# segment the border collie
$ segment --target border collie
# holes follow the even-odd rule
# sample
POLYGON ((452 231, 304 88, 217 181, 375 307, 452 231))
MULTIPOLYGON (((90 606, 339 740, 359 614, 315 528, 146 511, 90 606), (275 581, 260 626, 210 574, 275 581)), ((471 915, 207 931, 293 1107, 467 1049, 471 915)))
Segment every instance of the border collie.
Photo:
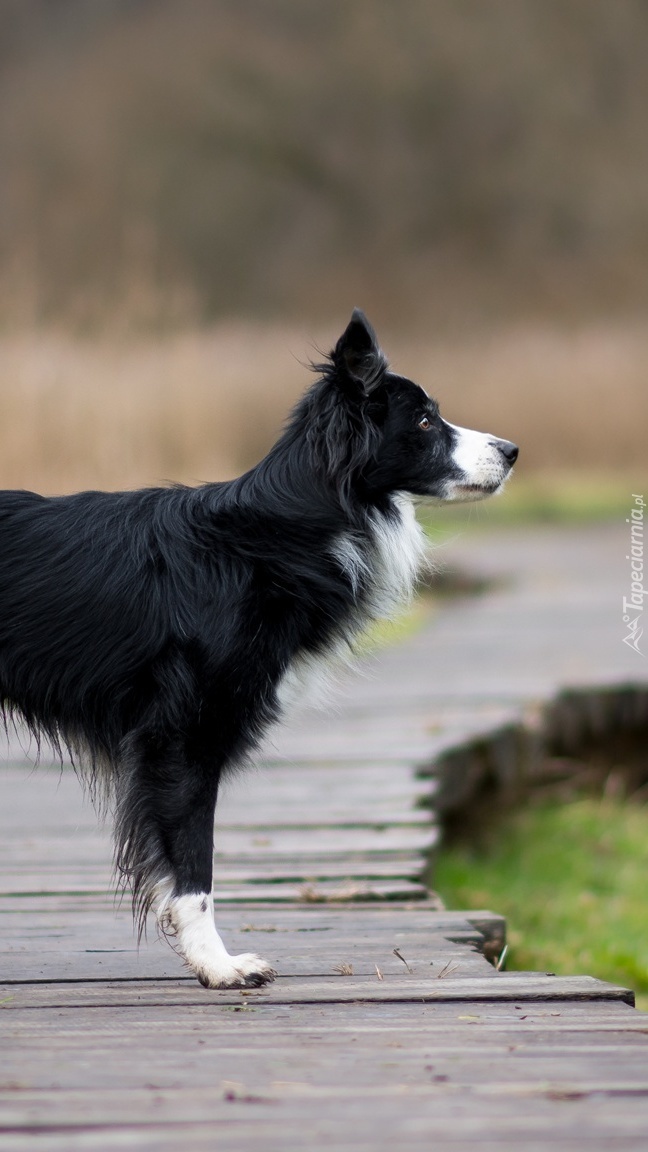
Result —
POLYGON ((391 613, 411 589, 423 552, 422 534, 413 514, 413 496, 454 502, 486 497, 502 488, 519 449, 508 441, 448 424, 422 387, 391 371, 368 321, 358 309, 328 359, 316 368, 317 380, 298 403, 281 438, 257 466, 232 482, 116 493, 88 492, 49 499, 27 491, 0 492, 0 695, 5 721, 22 720, 34 734, 69 752, 95 794, 105 794, 115 814, 116 871, 131 890, 140 935, 149 909, 202 985, 212 988, 260 986, 276 975, 267 962, 255 954, 229 955, 214 925, 212 891, 214 813, 220 780, 248 757, 307 673, 316 672, 374 619, 391 613))

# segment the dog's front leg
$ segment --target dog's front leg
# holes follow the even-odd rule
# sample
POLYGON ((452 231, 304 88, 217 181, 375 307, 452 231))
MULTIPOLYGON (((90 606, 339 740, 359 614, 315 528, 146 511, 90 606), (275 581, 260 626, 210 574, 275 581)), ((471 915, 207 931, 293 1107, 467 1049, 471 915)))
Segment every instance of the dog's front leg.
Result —
MULTIPOLYGON (((276 974, 268 962, 254 953, 229 954, 216 928, 212 895, 214 814, 216 798, 214 787, 204 783, 205 776, 201 770, 194 782, 191 799, 177 819, 171 832, 167 829, 168 849, 172 870, 168 881, 162 883, 156 910, 159 925, 201 983, 207 988, 257 987, 272 981, 276 974)), ((187 787, 187 768, 181 781, 183 794, 187 787)))
POLYGON ((272 981, 276 974, 269 963, 254 953, 229 955, 214 923, 212 889, 214 816, 218 786, 218 772, 212 764, 198 762, 177 749, 166 747, 157 739, 141 738, 131 744, 126 785, 119 802, 117 865, 130 881, 141 919, 152 905, 161 930, 206 988, 256 987, 272 981))

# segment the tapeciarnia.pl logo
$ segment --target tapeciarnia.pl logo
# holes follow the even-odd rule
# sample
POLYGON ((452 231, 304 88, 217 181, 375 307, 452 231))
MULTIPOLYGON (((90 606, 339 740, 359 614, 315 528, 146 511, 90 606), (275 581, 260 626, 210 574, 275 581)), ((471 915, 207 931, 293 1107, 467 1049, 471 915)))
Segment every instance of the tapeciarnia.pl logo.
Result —
POLYGON ((630 525, 630 551, 626 558, 630 563, 630 595, 623 598, 623 621, 628 632, 623 638, 623 642, 643 656, 639 643, 643 633, 641 619, 644 608, 644 598, 648 593, 644 586, 644 515, 645 503, 643 495, 632 494, 634 505, 626 522, 630 525))

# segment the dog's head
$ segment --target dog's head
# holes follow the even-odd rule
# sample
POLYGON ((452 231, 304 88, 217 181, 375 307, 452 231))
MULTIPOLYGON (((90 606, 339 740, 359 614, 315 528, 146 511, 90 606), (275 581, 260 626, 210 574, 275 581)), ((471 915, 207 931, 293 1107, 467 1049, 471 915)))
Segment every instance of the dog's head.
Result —
POLYGON ((500 491, 518 455, 517 445, 493 435, 454 426, 441 417, 437 403, 417 384, 391 371, 371 326, 362 312, 356 308, 349 324, 332 353, 329 378, 344 395, 344 400, 375 429, 372 450, 362 469, 363 482, 372 493, 402 491, 443 501, 469 501, 482 499, 500 491))

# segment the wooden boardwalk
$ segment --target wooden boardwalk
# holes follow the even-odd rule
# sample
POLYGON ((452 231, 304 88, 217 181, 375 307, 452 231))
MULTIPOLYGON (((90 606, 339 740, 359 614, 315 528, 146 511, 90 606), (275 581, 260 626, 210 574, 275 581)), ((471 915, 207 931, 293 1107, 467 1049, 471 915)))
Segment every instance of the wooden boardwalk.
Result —
POLYGON ((439 836, 434 813, 469 787, 475 765, 460 753, 488 739, 501 773, 514 772, 519 731, 562 686, 646 685, 642 659, 623 645, 619 607, 625 587, 625 536, 619 528, 502 533, 457 543, 445 550, 448 561, 466 562, 501 582, 484 598, 451 602, 410 642, 382 652, 360 676, 349 677, 334 712, 306 715, 267 744, 261 766, 231 785, 217 816, 217 922, 231 951, 261 951, 281 973, 272 987, 244 992, 207 991, 187 976, 178 957, 154 935, 137 951, 128 906, 115 905, 110 882, 110 846, 70 769, 25 768, 25 753, 12 738, 0 777, 0 1149, 226 1149, 447 1150, 636 1149, 648 1148, 648 1017, 634 1011, 629 991, 582 976, 497 972, 487 958, 498 957, 504 944, 504 922, 495 914, 444 911, 420 880, 439 836))

